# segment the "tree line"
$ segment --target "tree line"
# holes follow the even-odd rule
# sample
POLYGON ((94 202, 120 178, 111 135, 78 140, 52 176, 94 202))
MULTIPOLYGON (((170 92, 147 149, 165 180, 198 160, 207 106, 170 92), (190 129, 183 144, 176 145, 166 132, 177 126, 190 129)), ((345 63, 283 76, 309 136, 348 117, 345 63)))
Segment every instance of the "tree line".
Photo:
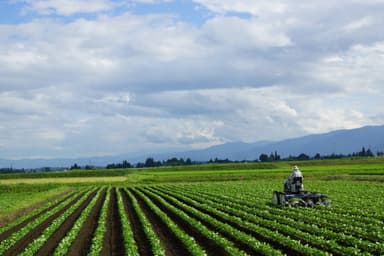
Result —
MULTIPOLYGON (((312 157, 304 153, 302 153, 296 156, 289 155, 289 156, 285 158, 281 158, 280 155, 278 155, 276 151, 274 153, 270 153, 269 155, 264 153, 259 155, 259 161, 262 162, 268 162, 281 161, 279 160, 286 161, 291 161, 295 160, 296 161, 311 160, 332 159, 348 158, 353 157, 374 157, 375 155, 370 148, 366 149, 363 146, 361 150, 357 152, 353 152, 352 154, 337 154, 333 153, 328 155, 322 155, 318 153, 313 156, 312 157)), ((384 152, 380 151, 376 153, 376 156, 380 157, 384 156, 384 152)))
POLYGON ((125 160, 121 163, 116 163, 108 164, 105 169, 109 169, 130 168, 141 168, 152 167, 171 166, 180 166, 196 164, 198 162, 194 162, 189 158, 186 159, 182 158, 172 158, 165 160, 161 161, 157 161, 153 159, 155 158, 149 157, 143 162, 139 162, 135 164, 132 164, 125 160))
MULTIPOLYGON (((287 157, 283 158, 279 155, 277 151, 267 154, 263 153, 259 155, 259 158, 252 161, 248 161, 244 160, 243 161, 231 160, 227 158, 223 159, 216 158, 212 159, 212 158, 207 162, 195 162, 188 158, 185 160, 182 158, 171 158, 167 160, 163 161, 155 161, 153 157, 147 158, 144 162, 140 162, 134 165, 126 161, 119 163, 108 164, 106 167, 107 169, 130 168, 143 168, 150 167, 173 166, 179 166, 197 164, 214 163, 218 163, 222 164, 229 163, 254 162, 264 162, 287 161, 298 161, 309 160, 334 159, 350 157, 374 157, 375 155, 370 148, 366 149, 362 147, 361 151, 355 152, 351 154, 337 154, 321 155, 318 153, 313 156, 312 157, 304 153, 302 153, 296 156, 290 155, 287 157)), ((384 152, 377 152, 375 156, 384 156, 384 152)))
MULTIPOLYGON (((361 147, 363 148, 359 151, 348 154, 337 154, 333 153, 328 155, 322 155, 318 153, 312 156, 302 153, 296 156, 290 155, 288 157, 282 158, 277 151, 268 154, 264 153, 260 154, 258 158, 252 161, 246 160, 239 161, 235 160, 214 158, 207 161, 193 161, 189 158, 176 158, 176 157, 161 161, 157 161, 151 157, 147 158, 144 162, 140 162, 133 164, 125 160, 119 163, 113 163, 106 165, 105 169, 116 169, 139 168, 153 167, 170 166, 181 166, 197 164, 216 163, 222 164, 229 163, 254 162, 265 162, 288 161, 316 160, 327 159, 335 159, 353 157, 384 157, 384 151, 379 151, 374 154, 370 148, 361 147)), ((0 168, 0 173, 15 173, 38 172, 61 171, 67 168, 53 168, 47 167, 35 169, 14 168, 10 167, 11 168, 0 168)), ((90 165, 81 166, 76 163, 69 168, 70 170, 85 169, 85 170, 98 169, 103 168, 90 165)))

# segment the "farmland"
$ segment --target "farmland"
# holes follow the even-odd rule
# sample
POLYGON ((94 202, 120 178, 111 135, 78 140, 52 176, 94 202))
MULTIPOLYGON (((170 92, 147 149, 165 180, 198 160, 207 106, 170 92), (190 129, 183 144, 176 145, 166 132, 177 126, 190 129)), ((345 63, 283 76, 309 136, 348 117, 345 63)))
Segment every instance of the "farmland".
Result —
MULTIPOLYGON (((302 208, 286 208, 276 207, 271 204, 272 191, 281 190, 282 180, 289 172, 290 162, 266 165, 246 164, 210 166, 180 167, 165 169, 127 170, 113 177, 125 177, 122 179, 81 181, 81 175, 71 183, 63 182, 64 177, 58 177, 55 183, 45 183, 40 180, 49 177, 35 177, 35 184, 1 184, 2 191, 11 186, 25 188, 39 187, 46 194, 51 191, 44 202, 40 202, 0 227, 0 255, 384 255, 384 200, 384 181, 384 163, 376 160, 370 162, 303 162, 301 166, 306 178, 305 185, 307 190, 326 193, 333 202, 332 207, 302 208)), ((8 177, 3 180, 24 180, 30 176, 8 177)))

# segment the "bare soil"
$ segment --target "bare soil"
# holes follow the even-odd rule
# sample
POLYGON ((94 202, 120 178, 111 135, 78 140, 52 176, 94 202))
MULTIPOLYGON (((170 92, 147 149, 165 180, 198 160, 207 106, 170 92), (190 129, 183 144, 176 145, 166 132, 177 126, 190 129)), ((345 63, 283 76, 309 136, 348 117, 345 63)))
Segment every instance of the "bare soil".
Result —
MULTIPOLYGON (((180 197, 177 197, 177 199, 187 205, 189 205, 199 210, 204 213, 209 215, 216 219, 233 227, 247 234, 252 236, 256 239, 260 241, 265 242, 269 244, 274 248, 280 250, 287 255, 292 255, 299 256, 304 254, 300 251, 286 246, 268 238, 246 226, 238 224, 238 223, 224 219, 222 217, 215 214, 201 207, 192 206, 188 201, 184 200, 180 197)), ((250 247, 241 240, 236 238, 236 236, 221 232, 221 231, 216 229, 218 228, 198 216, 193 216, 196 218, 202 223, 211 229, 214 230, 233 242, 237 245, 239 249, 243 250, 252 255, 256 253, 253 248, 250 247)))
MULTIPOLYGON (((200 246, 205 250, 208 255, 223 255, 221 256, 229 255, 224 249, 223 247, 219 245, 209 237, 206 236, 202 234, 197 230, 188 222, 187 222, 183 219, 173 212, 164 207, 155 199, 151 197, 152 201, 163 211, 181 228, 189 235, 193 237, 200 246)), ((141 190, 141 191, 145 193, 145 190, 141 190)), ((149 193, 146 195, 150 197, 149 193)), ((250 254, 253 255, 255 254, 250 254)))
POLYGON ((121 226, 121 222, 118 210, 118 205, 116 193, 116 189, 114 187, 111 192, 107 215, 107 229, 104 238, 102 250, 101 255, 105 255, 118 256, 125 255, 124 240, 121 226))
POLYGON ((145 234, 145 233, 139 219, 137 214, 132 205, 132 203, 129 199, 125 191, 121 189, 125 210, 128 215, 129 220, 136 244, 138 248, 139 254, 143 256, 149 256, 153 255, 151 250, 151 246, 149 241, 145 234))
POLYGON ((36 255, 39 256, 45 256, 52 255, 54 251, 60 242, 65 236, 72 227, 81 214, 84 209, 85 209, 92 199, 96 194, 96 192, 92 192, 88 197, 59 227, 56 232, 47 239, 45 244, 39 250, 36 255))
POLYGON ((133 190, 131 191, 137 200, 139 205, 148 219, 152 225, 154 231, 162 242, 165 247, 165 256, 179 256, 181 255, 186 256, 190 254, 184 244, 176 237, 174 233, 170 231, 166 225, 161 219, 160 217, 156 215, 138 194, 133 190))
POLYGON ((56 213, 52 215, 42 222, 28 233, 28 234, 19 240, 6 252, 5 252, 3 256, 7 256, 16 255, 23 251, 27 246, 28 244, 39 236, 52 222, 80 199, 84 194, 83 193, 79 195, 62 209, 60 210, 56 213))
POLYGON ((102 206, 106 196, 106 190, 104 189, 96 203, 92 209, 91 212, 84 223, 77 237, 72 244, 68 251, 67 255, 72 256, 83 256, 87 255, 91 245, 93 234, 97 226, 100 213, 102 206))

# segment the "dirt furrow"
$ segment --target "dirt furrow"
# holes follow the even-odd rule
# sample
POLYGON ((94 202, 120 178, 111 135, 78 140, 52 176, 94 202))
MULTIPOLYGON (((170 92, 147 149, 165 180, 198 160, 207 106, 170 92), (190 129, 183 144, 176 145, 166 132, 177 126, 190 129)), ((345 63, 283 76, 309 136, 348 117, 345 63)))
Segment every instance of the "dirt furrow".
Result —
POLYGON ((65 236, 70 229, 71 229, 78 218, 89 203, 96 194, 96 192, 92 192, 88 197, 69 217, 65 220, 54 234, 47 239, 45 244, 39 250, 36 255, 39 256, 52 255, 54 251, 59 243, 65 236))
POLYGON ((77 237, 72 244, 67 253, 67 255, 72 256, 83 256, 87 255, 91 245, 93 234, 97 226, 100 213, 102 206, 106 196, 106 189, 104 189, 96 203, 92 209, 91 212, 83 224, 81 229, 77 237))
POLYGON ((23 251, 26 247, 26 246, 40 235, 55 219, 63 213, 80 199, 84 194, 85 193, 83 193, 79 195, 67 205, 62 209, 56 213, 52 215, 45 220, 33 229, 25 236, 21 239, 16 242, 7 252, 5 252, 3 256, 7 256, 16 255, 23 251))
MULTIPOLYGON (((151 197, 151 200, 163 211, 181 228, 189 235, 193 237, 200 246, 205 250, 208 255, 220 255, 224 256, 229 254, 219 245, 218 245, 208 237, 204 236, 189 223, 173 212, 169 210, 163 206, 155 199, 151 197)), ((145 193, 145 192, 146 191, 142 190, 141 191, 145 193)), ((151 196, 149 195, 147 194, 147 196, 151 196)))
POLYGON ((134 190, 130 190, 136 198, 139 205, 148 219, 151 223, 155 232, 163 243, 165 247, 165 256, 179 256, 181 255, 186 256, 190 254, 184 244, 176 237, 174 233, 170 231, 166 225, 161 219, 160 217, 156 215, 138 194, 134 190))
MULTIPOLYGON (((191 205, 188 201, 184 200, 180 197, 176 197, 179 201, 185 204, 195 208, 200 211, 214 218, 235 228, 240 231, 252 236, 256 239, 263 242, 270 244, 274 248, 283 252, 288 255, 304 255, 299 251, 294 249, 283 245, 274 240, 269 239, 248 227, 239 224, 239 223, 225 219, 218 215, 209 211, 202 207, 198 207, 191 205)), ((249 250, 253 250, 252 248, 248 248, 249 246, 245 244, 234 236, 220 232, 215 226, 208 222, 204 219, 198 216, 194 216, 205 225, 214 230, 218 232, 228 239, 239 245, 239 248, 248 252, 249 254, 249 250)), ((173 205, 176 207, 182 210, 179 206, 173 205)), ((170 196, 174 196, 171 193, 170 196)))
POLYGON ((118 210, 118 204, 117 199, 116 190, 114 187, 111 191, 110 200, 108 208, 107 219, 107 229, 104 238, 102 250, 100 255, 105 255, 118 256, 125 255, 124 240, 121 227, 121 222, 118 210))
POLYGON ((129 199, 126 193, 122 188, 121 192, 124 204, 125 210, 128 215, 132 231, 133 231, 134 238, 138 247, 139 254, 142 256, 149 256, 153 255, 151 250, 151 246, 149 241, 147 237, 146 236, 137 214, 132 205, 132 203, 129 199))

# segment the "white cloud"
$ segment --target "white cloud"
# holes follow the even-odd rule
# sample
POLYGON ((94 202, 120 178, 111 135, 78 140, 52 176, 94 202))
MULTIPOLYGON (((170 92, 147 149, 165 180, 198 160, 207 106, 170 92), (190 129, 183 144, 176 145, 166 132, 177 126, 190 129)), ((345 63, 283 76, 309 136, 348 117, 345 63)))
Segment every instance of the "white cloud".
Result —
POLYGON ((15 115, 40 115, 45 113, 49 113, 49 108, 42 102, 33 98, 28 99, 21 96, 15 93, 9 92, 0 93, 0 113, 7 113, 15 115))
POLYGON ((24 70, 36 65, 42 65, 47 64, 47 57, 38 53, 38 52, 31 50, 25 50, 25 49, 24 45, 18 45, 13 49, 7 49, 9 50, 1 55, 0 56, 0 60, 1 66, 7 67, 12 70, 16 71, 20 70, 24 70))
MULTIPOLYGON (((334 104, 330 103, 330 106, 327 107, 326 104, 315 101, 316 102, 311 101, 311 104, 306 105, 306 110, 300 113, 300 123, 304 130, 306 132, 311 134, 316 133, 321 133, 325 131, 330 131, 340 129, 348 129, 357 128, 366 125, 371 125, 378 124, 362 113, 354 108, 345 106, 335 108, 334 104)), ((335 100, 335 98, 328 98, 329 101, 335 100)))
POLYGON ((142 17, 128 14, 115 17, 101 16, 95 20, 86 20, 80 19, 70 23, 46 20, 36 20, 29 23, 7 28, 6 33, 15 35, 19 38, 25 38, 21 49, 14 46, 15 41, 20 45, 19 40, 7 39, 0 47, 0 54, 5 67, 0 73, 7 74, 0 79, 6 84, 15 88, 23 84, 29 83, 29 87, 45 87, 57 83, 75 86, 79 83, 83 86, 122 87, 127 90, 163 90, 163 87, 183 89, 198 86, 206 87, 211 81, 213 87, 233 86, 231 79, 224 78, 239 71, 247 73, 243 77, 245 86, 258 74, 253 71, 260 68, 259 72, 263 73, 264 58, 260 58, 254 63, 252 56, 247 56, 246 52, 273 47, 283 47, 290 43, 289 39, 278 25, 270 24, 259 24, 255 21, 246 21, 235 18, 215 18, 201 28, 178 22, 168 15, 151 15, 142 17), (221 75, 222 71, 227 72, 225 76, 221 75), (31 76, 35 76, 33 80, 27 79, 31 76), (231 63, 225 60, 231 58, 231 63))
POLYGON ((338 84, 343 87, 345 91, 356 91, 375 94, 383 92, 384 75, 382 69, 384 66, 384 42, 377 42, 369 45, 364 45, 358 44, 353 46, 342 53, 340 53, 336 56, 324 58, 322 61, 316 64, 313 74, 315 78, 326 83, 338 84))
POLYGON ((213 12, 223 14, 229 12, 240 12, 249 13, 255 16, 261 14, 265 14, 265 12, 272 13, 281 13, 285 11, 287 7, 285 1, 279 1, 257 0, 259 1, 251 0, 240 0, 236 1, 226 0, 195 0, 193 1, 205 7, 213 12))
POLYGON ((216 17, 206 22, 204 26, 204 31, 207 37, 212 39, 212 43, 219 43, 219 45, 227 46, 242 49, 250 49, 260 47, 287 46, 291 44, 289 37, 285 34, 283 26, 277 23, 273 24, 274 23, 267 24, 259 22, 257 19, 247 20, 235 17, 216 17))
POLYGON ((214 12, 198 25, 184 22, 174 14, 135 15, 127 12, 114 16, 107 11, 115 7, 111 1, 38 1, 27 1, 25 6, 35 13, 51 13, 63 15, 78 14, 80 18, 65 21, 51 18, 37 19, 15 25, 0 25, 0 143, 4 156, 15 157, 42 156, 70 156, 115 154, 138 151, 151 152, 159 150, 198 148, 228 141, 253 141, 269 139, 280 139, 343 128, 352 128, 368 124, 379 124, 383 122, 380 106, 384 100, 383 82, 384 52, 381 15, 384 8, 381 3, 340 1, 332 3, 285 1, 220 1, 204 0, 194 1, 214 12), (91 19, 81 18, 81 13, 97 12, 97 16, 91 19), (342 8, 349 15, 338 15, 342 8), (249 18, 238 13, 250 13, 249 18))
POLYGON ((351 31, 361 29, 369 26, 373 24, 374 24, 375 21, 374 18, 370 17, 369 15, 358 20, 352 22, 346 25, 344 28, 347 31, 351 31))
POLYGON ((143 132, 143 136, 147 139, 147 142, 154 143, 168 143, 181 146, 186 145, 199 148, 209 146, 223 142, 222 138, 218 137, 215 131, 217 128, 223 126, 222 122, 212 119, 194 116, 194 118, 172 118, 158 119, 158 123, 153 123, 143 132))
POLYGON ((40 131, 39 131, 38 135, 38 139, 49 140, 59 140, 59 141, 64 139, 65 137, 65 135, 63 131, 55 129, 44 129, 40 131))

